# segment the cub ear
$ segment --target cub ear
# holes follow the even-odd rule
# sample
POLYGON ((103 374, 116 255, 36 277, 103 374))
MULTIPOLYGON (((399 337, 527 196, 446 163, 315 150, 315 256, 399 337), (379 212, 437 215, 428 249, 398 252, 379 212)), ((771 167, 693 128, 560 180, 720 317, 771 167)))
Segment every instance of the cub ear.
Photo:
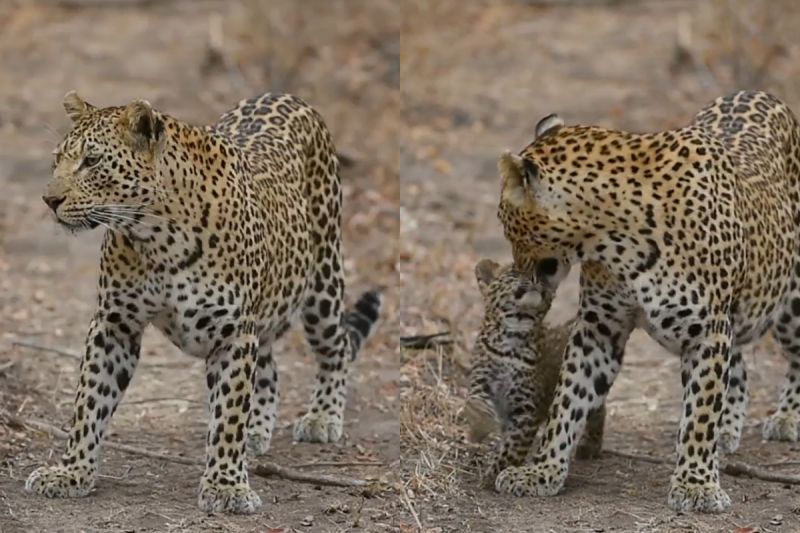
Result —
POLYGON ((538 179, 538 169, 535 163, 519 155, 506 151, 499 159, 498 166, 502 179, 502 198, 518 208, 524 205, 529 201, 528 195, 533 192, 536 183, 538 179))
POLYGON ((534 140, 537 140, 545 136, 556 134, 560 128, 564 126, 564 122, 557 114, 553 113, 546 116, 537 123, 535 127, 535 136, 534 140))
POLYGON ((138 99, 131 102, 125 109, 122 116, 121 122, 123 126, 129 134, 135 148, 140 149, 149 149, 163 137, 164 129, 163 121, 157 118, 151 105, 147 100, 138 99))
POLYGON ((475 265, 474 269, 476 280, 481 293, 485 295, 489 284, 496 278, 500 265, 494 261, 487 259, 482 259, 475 265))
POLYGON ((78 95, 76 91, 72 90, 65 95, 63 101, 63 106, 68 117, 74 122, 78 121, 83 116, 91 112, 95 108, 85 101, 78 95))

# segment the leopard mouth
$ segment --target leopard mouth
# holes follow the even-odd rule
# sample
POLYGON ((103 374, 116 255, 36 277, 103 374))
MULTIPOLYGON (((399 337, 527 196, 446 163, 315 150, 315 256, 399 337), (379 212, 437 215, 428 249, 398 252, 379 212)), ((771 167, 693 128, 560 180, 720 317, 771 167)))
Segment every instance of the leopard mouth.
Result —
POLYGON ((86 231, 90 231, 98 227, 99 223, 90 219, 89 220, 85 220, 79 223, 74 223, 65 221, 57 217, 57 223, 63 228, 69 231, 70 233, 75 234, 86 231))

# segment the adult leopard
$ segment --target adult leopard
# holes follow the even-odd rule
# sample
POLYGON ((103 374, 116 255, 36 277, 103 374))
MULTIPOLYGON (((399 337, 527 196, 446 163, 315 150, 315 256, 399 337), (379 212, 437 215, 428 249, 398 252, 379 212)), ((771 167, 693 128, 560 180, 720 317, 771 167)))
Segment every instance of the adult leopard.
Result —
POLYGON ((98 453, 103 435, 136 370, 143 330, 151 323, 186 354, 206 360, 209 412, 205 470, 200 483, 198 506, 208 512, 254 513, 262 501, 249 485, 245 459, 267 453, 278 406, 278 381, 271 346, 288 329, 295 315, 301 313, 307 339, 318 359, 316 383, 307 412, 293 427, 296 441, 328 443, 338 441, 342 435, 348 368, 379 318, 380 290, 365 292, 350 311, 345 309, 341 227, 342 205, 337 154, 322 116, 300 98, 286 94, 267 94, 241 101, 210 127, 191 126, 154 109, 146 100, 134 100, 128 106, 99 108, 84 101, 74 91, 65 95, 64 106, 73 126, 54 151, 53 174, 43 197, 60 225, 75 233, 101 226, 106 229, 102 247, 97 306, 87 334, 68 445, 59 465, 39 468, 29 475, 25 489, 51 497, 85 497, 97 479, 98 453))
POLYGON ((776 413, 764 425, 766 439, 796 441, 800 427, 800 187, 800 130, 794 113, 777 98, 767 93, 746 91, 722 96, 701 110, 687 127, 656 133, 636 134, 596 127, 565 126, 557 115, 548 115, 537 124, 534 141, 518 155, 504 154, 499 161, 503 184, 498 213, 518 267, 560 283, 573 263, 582 263, 579 319, 570 339, 541 448, 530 466, 508 469, 497 477, 496 488, 518 494, 553 495, 561 490, 568 470, 569 456, 590 410, 602 404, 620 368, 624 346, 632 330, 639 324, 664 347, 682 356, 683 408, 677 445, 677 462, 669 485, 668 502, 671 509, 721 513, 732 501, 720 486, 717 456, 725 401, 746 396, 741 347, 758 340, 772 328, 791 364, 776 413))

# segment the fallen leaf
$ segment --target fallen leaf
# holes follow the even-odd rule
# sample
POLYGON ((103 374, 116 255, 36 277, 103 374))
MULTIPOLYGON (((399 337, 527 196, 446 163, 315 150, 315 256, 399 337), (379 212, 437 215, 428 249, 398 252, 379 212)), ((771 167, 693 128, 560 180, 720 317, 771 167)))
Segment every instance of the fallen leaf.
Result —
POLYGON ((757 533, 757 529, 756 528, 746 527, 741 527, 733 531, 733 533, 757 533))

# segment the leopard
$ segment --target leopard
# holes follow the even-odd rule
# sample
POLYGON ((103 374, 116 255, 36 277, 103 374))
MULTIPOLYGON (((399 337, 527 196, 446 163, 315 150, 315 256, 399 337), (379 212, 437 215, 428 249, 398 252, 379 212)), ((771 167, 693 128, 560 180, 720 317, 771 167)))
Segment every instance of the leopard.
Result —
POLYGON ((279 398, 277 369, 272 347, 300 317, 307 343, 315 355, 317 371, 306 413, 294 423, 292 437, 296 442, 335 443, 342 439, 348 380, 357 352, 373 333, 379 320, 385 287, 377 286, 360 294, 352 306, 345 305, 345 270, 342 246, 342 192, 336 148, 322 115, 297 95, 271 92, 239 101, 210 126, 190 124, 156 109, 144 98, 120 106, 96 107, 71 90, 62 102, 72 126, 53 150, 52 173, 42 198, 58 226, 75 236, 100 227, 103 233, 95 310, 88 327, 66 449, 57 465, 39 467, 27 477, 26 491, 52 498, 83 498, 93 490, 98 476, 99 449, 110 422, 135 374, 145 328, 151 324, 186 355, 204 360, 208 399, 204 470, 197 495, 197 507, 208 513, 254 514, 263 501, 249 483, 247 464, 268 451, 275 428, 279 398))
POLYGON ((795 113, 778 96, 760 91, 739 91, 725 94, 706 104, 683 126, 651 133, 636 133, 596 126, 568 126, 556 112, 545 116, 535 126, 533 140, 520 153, 504 152, 497 161, 502 184, 497 213, 517 268, 532 271, 558 285, 575 264, 580 268, 578 319, 569 340, 541 445, 528 464, 499 473, 495 489, 520 495, 551 496, 562 491, 569 467, 569 453, 590 409, 603 403, 621 367, 623 351, 632 330, 639 326, 656 342, 679 357, 683 399, 676 443, 676 459, 667 490, 667 506, 678 512, 722 513, 731 507, 731 499, 719 482, 719 453, 733 451, 738 445, 746 409, 747 378, 741 350, 771 333, 789 364, 776 411, 761 426, 765 440, 797 442, 800 428, 800 247, 800 130, 795 113))
MULTIPOLYGON (((555 390, 569 334, 575 322, 574 318, 552 327, 544 323, 556 294, 556 288, 540 282, 527 273, 516 270, 513 263, 500 264, 489 259, 481 259, 474 267, 475 278, 484 303, 484 318, 473 345, 469 392, 461 414, 469 427, 468 440, 479 443, 499 428, 502 435, 498 449, 490 459, 480 484, 486 488, 493 487, 497 475, 510 466, 521 466, 533 446, 538 430, 545 421, 555 390)), ((587 424, 574 456, 581 460, 597 459, 601 456, 606 410, 604 404, 588 415, 587 424)))

